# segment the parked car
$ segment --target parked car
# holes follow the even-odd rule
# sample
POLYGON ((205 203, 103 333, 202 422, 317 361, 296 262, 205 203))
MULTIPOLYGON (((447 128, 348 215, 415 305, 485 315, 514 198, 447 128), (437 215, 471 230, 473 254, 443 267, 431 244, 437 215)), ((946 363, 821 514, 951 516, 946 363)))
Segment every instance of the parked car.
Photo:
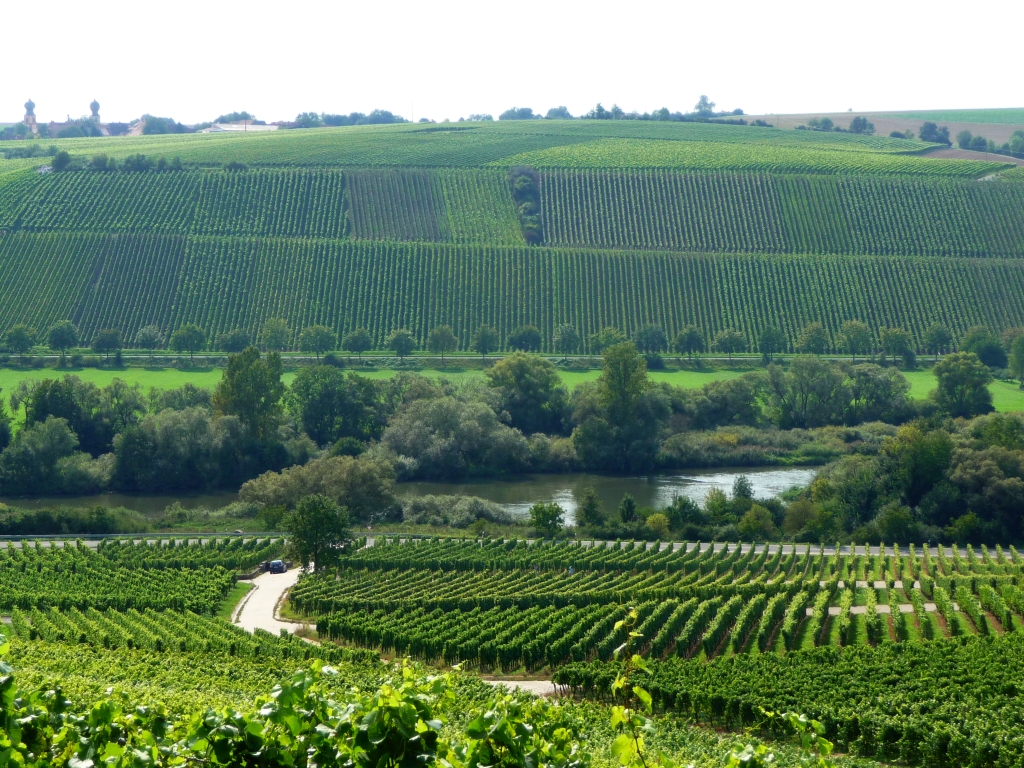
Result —
POLYGON ((270 562, 269 571, 271 573, 285 573, 287 569, 286 564, 281 560, 275 560, 270 562))

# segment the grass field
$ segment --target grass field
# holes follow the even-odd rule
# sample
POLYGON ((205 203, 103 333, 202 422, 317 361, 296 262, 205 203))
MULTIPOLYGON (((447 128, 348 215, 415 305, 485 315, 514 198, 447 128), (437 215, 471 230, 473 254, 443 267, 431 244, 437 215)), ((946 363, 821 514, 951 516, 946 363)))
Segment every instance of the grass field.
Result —
MULTIPOLYGON (((190 371, 171 368, 129 368, 117 370, 87 368, 66 370, 44 369, 25 370, 0 368, 0 393, 10 393, 22 380, 37 381, 70 373, 99 386, 106 386, 115 378, 149 387, 165 389, 177 388, 187 383, 206 388, 214 388, 221 378, 221 369, 213 368, 190 371)), ((695 388, 712 381, 733 379, 742 375, 747 371, 731 369, 711 369, 704 371, 652 371, 649 375, 652 380, 687 388, 695 388)), ((1024 392, 1016 382, 997 381, 990 385, 996 410, 1001 412, 1024 411, 1024 392)), ((476 368, 449 367, 444 369, 426 368, 415 372, 432 378, 445 377, 457 381, 484 380, 483 370, 476 368)), ((935 379, 930 370, 917 370, 903 373, 911 384, 911 395, 916 399, 924 399, 935 386, 935 379)), ((581 371, 560 371, 561 378, 570 389, 581 383, 596 380, 601 373, 598 369, 581 371)), ((394 369, 349 369, 370 379, 385 379, 393 377, 398 371, 394 369)), ((294 371, 287 371, 282 378, 289 385, 296 375, 294 371)))

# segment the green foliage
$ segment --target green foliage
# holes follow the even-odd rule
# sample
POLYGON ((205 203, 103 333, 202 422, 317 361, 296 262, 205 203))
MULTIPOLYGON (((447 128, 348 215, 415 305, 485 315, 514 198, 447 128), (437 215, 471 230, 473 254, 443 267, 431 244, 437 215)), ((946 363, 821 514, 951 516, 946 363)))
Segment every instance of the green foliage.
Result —
POLYGON ((321 494, 303 497, 288 517, 286 523, 290 536, 289 544, 297 559, 305 567, 313 566, 319 571, 335 566, 342 552, 351 541, 347 510, 341 508, 331 499, 321 494))
POLYGON ((394 352, 400 359, 405 357, 412 353, 417 347, 417 342, 411 333, 405 329, 396 329, 391 332, 386 341, 386 346, 394 352))
POLYGON ((500 344, 500 336, 497 330, 491 326, 486 324, 481 324, 474 333, 471 342, 471 348, 485 358, 489 353, 497 350, 500 344))
POLYGON ((291 341, 292 331, 285 319, 278 317, 272 317, 265 322, 260 333, 260 343, 264 350, 272 352, 280 352, 286 350, 289 346, 291 341))
POLYGON ((458 340, 450 326, 443 325, 432 329, 428 337, 427 347, 430 352, 441 355, 443 365, 445 353, 456 351, 458 347, 458 340))
POLYGON ((555 367, 549 360, 521 352, 516 352, 499 361, 485 371, 489 386, 499 391, 501 398, 501 408, 511 416, 509 424, 526 434, 539 432, 554 434, 562 433, 563 423, 567 416, 568 394, 555 367))
POLYGON ((71 322, 66 320, 57 323, 50 327, 47 338, 48 344, 50 348, 60 351, 61 355, 62 361, 67 350, 76 346, 79 342, 79 333, 78 328, 71 322))
POLYGON ((563 519, 564 510, 556 503, 536 503, 529 510, 530 525, 542 535, 547 536, 554 536, 563 526, 563 519))
POLYGON ((946 357, 933 367, 938 384, 933 396, 938 407, 953 416, 968 418, 993 411, 992 398, 987 386, 992 380, 992 374, 974 352, 959 352, 946 357))
POLYGON ((337 337, 330 328, 322 325, 313 325, 303 329, 299 337, 299 350, 307 353, 311 352, 315 354, 318 362, 321 355, 337 347, 337 337))
POLYGON ((207 333, 200 327, 191 323, 186 323, 177 329, 171 336, 169 345, 172 350, 176 352, 188 352, 191 361, 194 359, 194 353, 201 350, 205 347, 207 340, 207 333))
POLYGON ((272 352, 262 359, 258 350, 252 346, 240 353, 230 355, 223 376, 212 397, 212 404, 217 414, 237 416, 242 426, 251 438, 259 442, 267 442, 274 439, 282 410, 281 401, 286 388, 281 381, 282 367, 279 355, 272 352))
POLYGON ((363 353, 372 349, 372 339, 368 331, 364 328, 357 328, 344 335, 343 344, 343 348, 349 352, 355 352, 361 357, 363 353))

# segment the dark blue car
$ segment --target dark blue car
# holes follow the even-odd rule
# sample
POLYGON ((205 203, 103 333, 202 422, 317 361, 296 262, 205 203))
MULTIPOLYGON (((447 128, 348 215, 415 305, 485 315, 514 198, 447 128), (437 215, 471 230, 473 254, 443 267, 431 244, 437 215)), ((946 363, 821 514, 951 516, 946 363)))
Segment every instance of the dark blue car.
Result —
POLYGON ((281 560, 275 560, 270 562, 269 571, 271 573, 285 573, 287 569, 284 562, 281 560))

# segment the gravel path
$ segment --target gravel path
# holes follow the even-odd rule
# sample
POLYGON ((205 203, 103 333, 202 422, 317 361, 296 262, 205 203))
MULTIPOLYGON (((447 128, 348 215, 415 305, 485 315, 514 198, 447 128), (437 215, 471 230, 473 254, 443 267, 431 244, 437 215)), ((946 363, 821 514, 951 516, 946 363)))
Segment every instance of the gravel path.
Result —
POLYGON ((252 580, 253 588, 236 609, 232 617, 232 622, 251 632, 257 627, 277 635, 283 627, 291 632, 298 626, 296 623, 283 621, 277 618, 277 608, 284 595, 297 581, 301 572, 300 568, 295 568, 283 574, 264 573, 252 580))
POLYGON ((496 680, 486 679, 483 681, 494 686, 504 686, 514 690, 515 689, 526 691, 536 695, 547 696, 552 696, 556 694, 555 687, 551 681, 541 680, 496 680))

